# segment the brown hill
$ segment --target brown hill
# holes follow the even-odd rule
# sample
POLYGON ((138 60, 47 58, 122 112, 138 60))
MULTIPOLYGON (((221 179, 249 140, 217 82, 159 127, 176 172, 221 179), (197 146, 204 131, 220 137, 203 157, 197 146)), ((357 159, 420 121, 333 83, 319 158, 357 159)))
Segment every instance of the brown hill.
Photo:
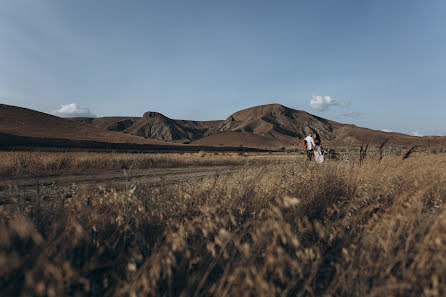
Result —
POLYGON ((123 131, 124 133, 160 140, 172 142, 189 142, 199 138, 210 132, 215 130, 219 125, 221 121, 197 121, 177 120, 171 119, 157 112, 147 112, 132 125, 123 131))
POLYGON ((405 147, 417 145, 418 146, 422 146, 426 145, 426 140, 433 137, 416 137, 400 133, 379 131, 366 128, 358 127, 354 125, 350 125, 337 123, 332 124, 336 133, 336 137, 332 143, 334 146, 346 146, 366 144, 374 145, 375 146, 380 144, 388 138, 387 146, 401 146, 405 147))
POLYGON ((112 143, 127 143, 150 144, 166 144, 162 142, 154 140, 149 140, 139 137, 116 132, 109 131, 97 126, 59 117, 44 113, 24 108, 0 104, 0 132, 2 133, 26 137, 64 139, 92 141, 112 143))
POLYGON ((247 147, 226 147, 195 146, 173 143, 140 137, 110 130, 122 130, 119 124, 127 125, 127 121, 140 118, 122 117, 112 117, 95 119, 89 118, 83 118, 67 119, 24 108, 0 104, 0 150, 67 150, 108 151, 139 152, 180 151, 198 151, 202 150, 217 151, 260 151, 247 147))
POLYGON ((413 146, 438 146, 446 143, 446 137, 418 137, 397 133, 384 132, 340 123, 322 118, 303 111, 292 109, 279 104, 268 104, 249 108, 236 112, 223 121, 192 121, 171 119, 157 112, 146 112, 142 118, 118 117, 113 117, 93 119, 88 119, 88 122, 110 130, 116 130, 141 137, 173 142, 190 143, 196 145, 221 146, 237 146, 263 148, 269 148, 295 145, 309 132, 318 133, 325 144, 344 147, 365 145, 378 146, 388 138, 387 145, 408 147, 413 146))
POLYGON ((334 140, 335 136, 332 124, 328 121, 324 119, 310 114, 306 112, 292 109, 279 104, 271 104, 253 107, 236 112, 222 122, 216 131, 211 131, 208 135, 193 142, 193 144, 212 145, 219 145, 229 143, 233 146, 247 146, 261 148, 275 148, 295 145, 309 132, 317 132, 323 140, 328 141, 334 140))
POLYGON ((417 146, 444 146, 446 142, 446 137, 418 137, 397 133, 384 132, 340 123, 321 118, 306 112, 289 108, 279 104, 272 104, 253 107, 236 112, 223 121, 196 121, 171 119, 157 112, 147 112, 141 117, 118 117, 62 119, 54 116, 16 107, 1 105, 0 112, 0 132, 37 137, 52 137, 125 143, 156 143, 160 144, 179 143, 189 143, 199 146, 273 148, 296 145, 309 132, 318 133, 326 146, 349 147, 365 144, 372 146, 378 146, 388 138, 387 145, 404 147, 417 146), (121 133, 111 131, 121 131, 121 133))
POLYGON ((215 132, 223 121, 196 121, 171 119, 157 112, 147 112, 141 117, 114 117, 92 118, 71 118, 76 121, 92 124, 105 129, 113 131, 121 131, 125 133, 152 139, 170 142, 183 143, 189 143, 192 141, 215 132))
POLYGON ((285 145, 290 145, 296 142, 296 138, 301 138, 309 131, 318 131, 322 138, 329 141, 334 139, 333 128, 329 121, 315 116, 303 111, 294 110, 278 104, 272 104, 249 108, 235 113, 223 121, 192 121, 171 119, 157 112, 146 112, 142 118, 114 117, 82 120, 110 130, 115 128, 118 124, 124 121, 130 122, 128 127, 122 131, 129 134, 165 141, 212 145, 229 145, 233 144, 256 147, 265 147, 285 145), (237 132, 244 132, 239 136, 237 132))
POLYGON ((292 109, 279 104, 271 104, 258 106, 239 111, 228 117, 220 127, 219 131, 224 132, 228 131, 237 132, 245 132, 277 139, 281 139, 286 142, 296 142, 296 138, 302 139, 309 132, 318 132, 322 139, 329 141, 333 140, 335 136, 333 132, 333 127, 330 122, 322 118, 310 114, 306 112, 292 109))

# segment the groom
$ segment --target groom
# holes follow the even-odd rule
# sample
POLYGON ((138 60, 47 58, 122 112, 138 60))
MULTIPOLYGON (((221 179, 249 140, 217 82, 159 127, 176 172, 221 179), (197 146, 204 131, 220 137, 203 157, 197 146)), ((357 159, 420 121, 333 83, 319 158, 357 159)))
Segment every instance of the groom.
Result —
POLYGON ((304 138, 306 145, 307 156, 310 162, 311 162, 313 154, 314 146, 315 148, 315 143, 311 133, 308 133, 306 137, 304 138))

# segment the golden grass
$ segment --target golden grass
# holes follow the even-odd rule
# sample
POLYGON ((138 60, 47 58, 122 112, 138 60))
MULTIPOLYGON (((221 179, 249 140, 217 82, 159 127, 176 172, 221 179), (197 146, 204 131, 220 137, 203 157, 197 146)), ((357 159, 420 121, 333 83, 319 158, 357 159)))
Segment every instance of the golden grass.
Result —
POLYGON ((264 165, 239 171, 231 175, 214 176, 194 182, 186 181, 171 185, 129 187, 125 190, 101 189, 51 197, 19 197, 13 205, 2 205, 0 217, 0 296, 446 296, 446 155, 414 156, 404 161, 399 157, 388 156, 380 162, 365 160, 361 167, 358 162, 328 161, 322 164, 309 164, 302 158, 293 163, 264 165))
POLYGON ((103 153, 93 153, 71 152, 67 153, 41 152, 0 152, 0 177, 17 176, 35 176, 69 174, 83 174, 103 170, 137 169, 198 166, 250 165, 268 164, 295 160, 297 155, 276 155, 245 153, 211 153, 202 151, 197 153, 141 154, 103 153))

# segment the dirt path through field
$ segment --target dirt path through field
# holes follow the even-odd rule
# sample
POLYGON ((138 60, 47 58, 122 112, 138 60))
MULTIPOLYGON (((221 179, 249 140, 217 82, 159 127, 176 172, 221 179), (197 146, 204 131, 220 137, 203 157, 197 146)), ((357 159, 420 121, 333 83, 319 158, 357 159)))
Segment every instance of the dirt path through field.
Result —
POLYGON ((35 177, 31 177, 25 178, 23 177, 0 179, 0 204, 6 203, 7 198, 14 196, 25 196, 39 193, 44 189, 49 187, 58 192, 68 189, 74 185, 79 188, 97 188, 100 186, 118 188, 122 188, 128 185, 136 185, 141 184, 145 186, 152 185, 174 183, 181 180, 195 179, 214 175, 231 173, 250 166, 213 166, 212 167, 170 168, 137 169, 113 171, 106 171, 83 175, 68 175, 35 177))

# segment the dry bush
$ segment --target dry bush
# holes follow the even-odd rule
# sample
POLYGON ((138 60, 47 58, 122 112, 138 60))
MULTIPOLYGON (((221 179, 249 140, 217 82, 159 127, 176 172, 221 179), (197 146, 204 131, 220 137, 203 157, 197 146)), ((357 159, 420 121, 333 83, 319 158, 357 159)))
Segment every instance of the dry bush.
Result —
POLYGON ((307 164, 302 160, 292 164, 271 165, 245 169, 234 174, 209 177, 196 182, 185 181, 172 185, 129 187, 122 191, 107 189, 85 192, 73 191, 62 196, 46 197, 20 197, 15 204, 2 206, 0 218, 0 296, 390 296, 446 296, 446 157, 438 155, 413 157, 407 160, 389 156, 378 163, 365 160, 363 165, 329 160, 322 164, 307 164))

